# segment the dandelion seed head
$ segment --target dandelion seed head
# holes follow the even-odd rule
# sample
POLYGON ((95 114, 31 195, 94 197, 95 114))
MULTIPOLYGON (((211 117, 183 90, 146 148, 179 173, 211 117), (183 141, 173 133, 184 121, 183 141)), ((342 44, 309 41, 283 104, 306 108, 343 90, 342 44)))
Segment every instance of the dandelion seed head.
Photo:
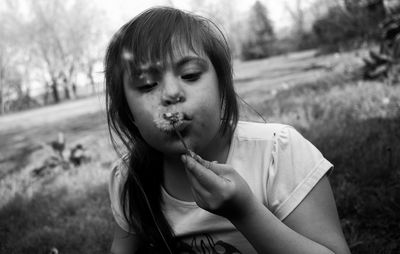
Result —
POLYGON ((122 59, 126 61, 133 61, 133 54, 129 51, 127 49, 123 49, 122 52, 122 59))
POLYGON ((182 120, 183 122, 183 114, 182 112, 178 112, 174 111, 176 112, 164 112, 159 114, 154 121, 156 127, 162 131, 166 132, 170 132, 174 131, 174 124, 179 124, 182 120))

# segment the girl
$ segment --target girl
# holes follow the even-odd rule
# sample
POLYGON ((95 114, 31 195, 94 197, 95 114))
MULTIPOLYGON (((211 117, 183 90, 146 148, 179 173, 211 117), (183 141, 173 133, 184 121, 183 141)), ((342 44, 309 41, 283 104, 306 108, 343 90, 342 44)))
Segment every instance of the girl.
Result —
POLYGON ((113 253, 332 253, 349 253, 340 225, 331 189, 326 174, 332 166, 315 147, 290 126, 278 124, 264 124, 238 121, 238 108, 233 85, 230 53, 224 36, 212 22, 204 18, 172 8, 161 7, 147 10, 123 26, 114 36, 108 48, 105 60, 106 98, 110 134, 116 149, 119 144, 113 137, 114 133, 120 138, 125 149, 121 158, 112 169, 109 189, 113 214, 117 223, 117 227, 111 249, 113 253))

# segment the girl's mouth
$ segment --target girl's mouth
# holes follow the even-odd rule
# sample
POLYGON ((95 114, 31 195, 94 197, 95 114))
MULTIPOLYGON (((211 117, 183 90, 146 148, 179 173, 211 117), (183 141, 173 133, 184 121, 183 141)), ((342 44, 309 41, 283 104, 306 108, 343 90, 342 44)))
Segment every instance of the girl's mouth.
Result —
POLYGON ((159 117, 155 120, 154 121, 156 125, 156 126, 160 131, 168 133, 172 133, 176 131, 174 130, 182 131, 189 126, 190 122, 190 118, 189 120, 184 113, 180 112, 166 112, 168 113, 163 113, 159 115, 159 117))
POLYGON ((174 132, 178 137, 185 149, 187 154, 190 155, 192 154, 189 149, 182 136, 181 132, 185 133, 185 130, 188 126, 190 122, 185 116, 182 112, 168 112, 162 114, 158 121, 155 121, 157 128, 158 128, 162 131, 172 135, 174 132))

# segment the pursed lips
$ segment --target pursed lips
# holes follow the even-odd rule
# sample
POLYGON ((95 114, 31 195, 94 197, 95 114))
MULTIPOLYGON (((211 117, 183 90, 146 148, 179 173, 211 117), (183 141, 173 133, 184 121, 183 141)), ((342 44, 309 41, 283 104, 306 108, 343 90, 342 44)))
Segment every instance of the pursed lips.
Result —
POLYGON ((192 118, 187 115, 186 113, 178 111, 168 111, 170 112, 160 113, 155 117, 154 122, 157 128, 162 131, 165 132, 173 132, 174 128, 179 131, 181 131, 188 127, 191 124, 192 118), (176 117, 171 118, 167 117, 172 115, 177 115, 176 117))

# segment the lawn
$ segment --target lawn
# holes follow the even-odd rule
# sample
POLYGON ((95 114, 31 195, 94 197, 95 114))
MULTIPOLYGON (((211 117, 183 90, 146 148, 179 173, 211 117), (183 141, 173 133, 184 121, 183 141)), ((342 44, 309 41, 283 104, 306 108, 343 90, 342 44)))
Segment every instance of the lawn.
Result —
MULTIPOLYGON (((251 107, 242 101, 242 119, 263 121, 254 111, 258 111, 267 122, 278 122, 293 125, 307 138, 313 142, 336 167, 330 177, 344 231, 353 253, 400 253, 400 85, 390 86, 378 81, 361 81, 359 77, 360 57, 364 51, 314 57, 314 52, 310 51, 268 59, 243 63, 235 62, 235 85, 238 93, 251 107)), ((107 182, 110 166, 116 157, 108 139, 103 99, 99 96, 0 117, 0 253, 46 253, 52 248, 57 248, 62 253, 107 253, 112 235, 113 220, 109 207, 107 182), (91 161, 79 166, 45 168, 40 174, 32 173, 55 154, 49 144, 61 132, 65 134, 68 149, 80 143, 91 157, 91 161)))

